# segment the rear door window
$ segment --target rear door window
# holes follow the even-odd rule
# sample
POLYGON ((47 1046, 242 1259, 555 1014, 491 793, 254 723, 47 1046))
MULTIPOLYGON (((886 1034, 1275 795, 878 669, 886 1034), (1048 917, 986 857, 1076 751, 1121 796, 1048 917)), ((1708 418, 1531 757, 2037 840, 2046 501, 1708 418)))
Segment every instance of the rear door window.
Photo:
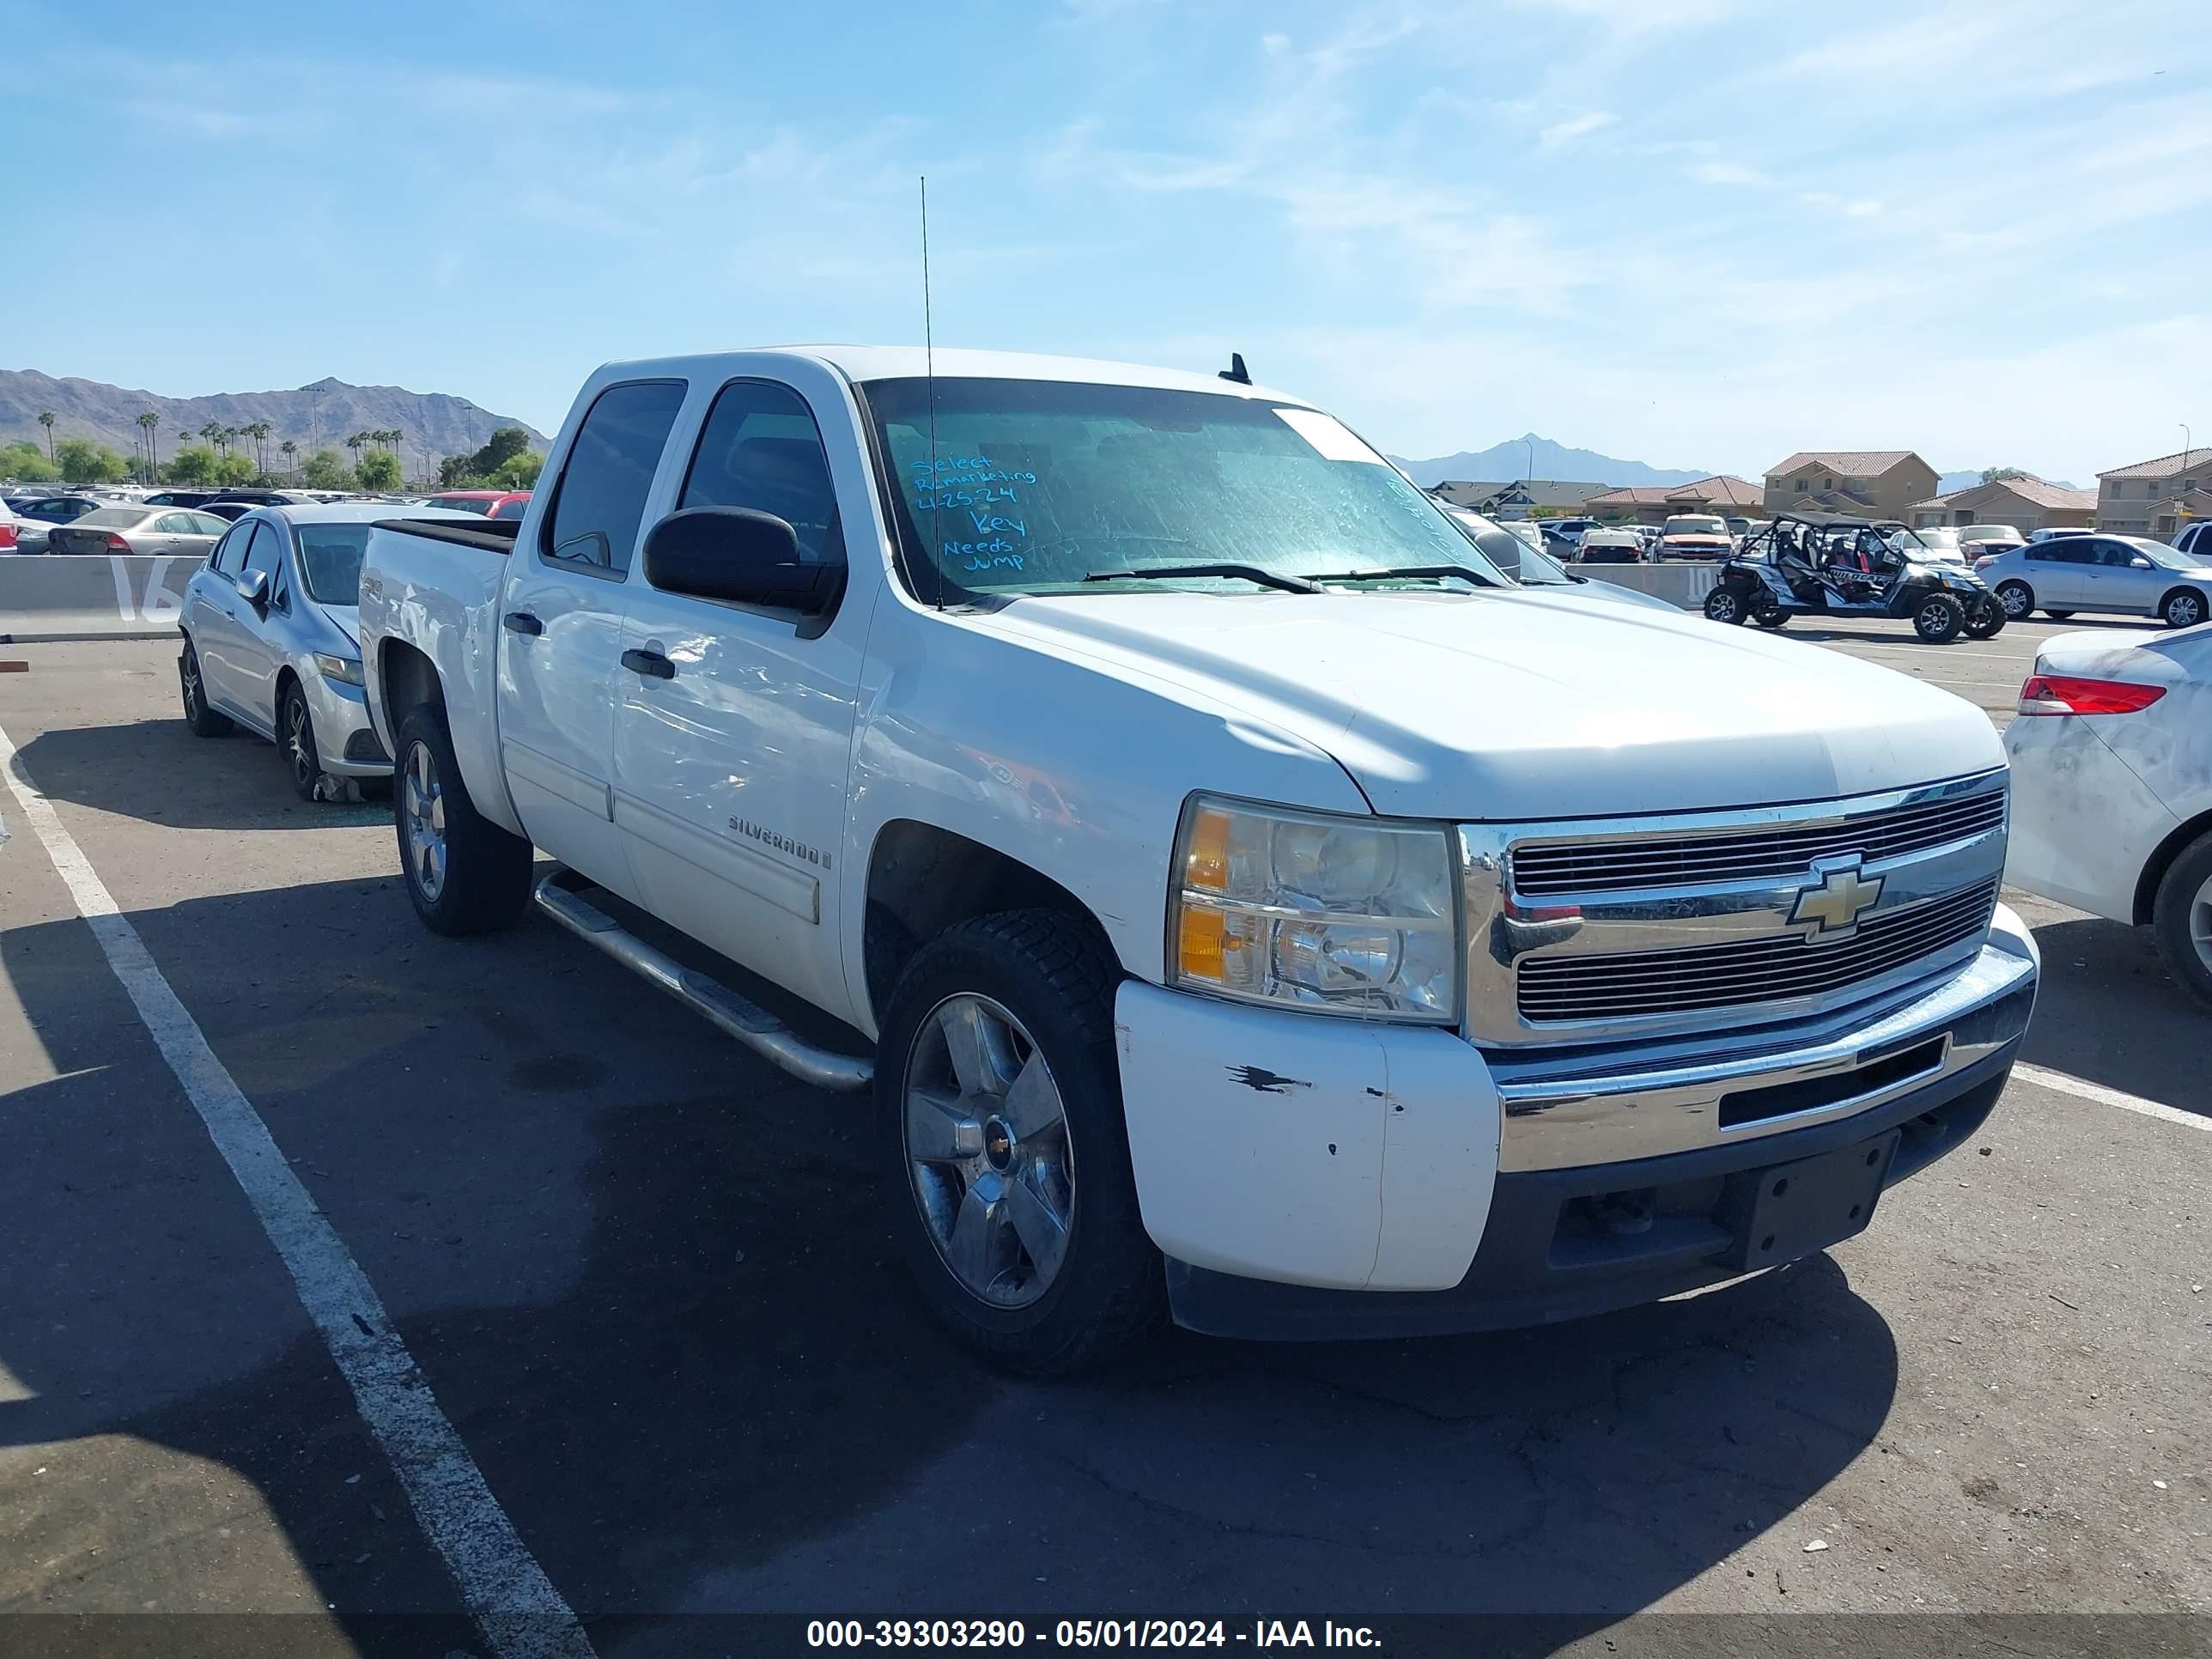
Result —
POLYGON ((541 555, 563 566, 619 576, 628 570, 637 543, 646 500, 687 387, 683 382, 662 380, 615 385, 599 394, 585 416, 558 481, 541 539, 541 555))

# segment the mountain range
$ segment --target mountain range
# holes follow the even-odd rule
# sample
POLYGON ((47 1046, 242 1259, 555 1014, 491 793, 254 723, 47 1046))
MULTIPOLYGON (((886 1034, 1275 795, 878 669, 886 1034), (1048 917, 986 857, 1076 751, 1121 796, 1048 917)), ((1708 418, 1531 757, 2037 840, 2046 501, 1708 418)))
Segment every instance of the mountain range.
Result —
POLYGON ((1639 461, 1620 459, 1531 434, 1505 441, 1480 452, 1465 452, 1427 460, 1399 461, 1417 483, 1426 489, 1449 479, 1476 481, 1506 481, 1527 477, 1602 483, 1617 486, 1645 486, 1692 483, 1713 475, 1711 470, 1658 468, 1639 461))
POLYGON ((543 451, 548 441, 522 421, 494 413, 453 394, 417 392, 395 386, 363 386, 329 378, 295 389, 174 398, 79 379, 57 379, 35 370, 0 370, 0 443, 27 438, 45 450, 49 434, 37 419, 42 410, 54 413, 53 440, 82 436, 105 443, 126 458, 136 451, 141 434, 136 418, 149 408, 160 413, 159 452, 166 459, 179 445, 179 433, 194 434, 209 421, 239 428, 265 419, 273 427, 268 447, 292 439, 305 454, 316 447, 343 447, 345 437, 363 430, 397 429, 404 434, 396 447, 408 477, 433 471, 442 456, 472 453, 500 427, 521 427, 530 434, 532 447, 543 451))

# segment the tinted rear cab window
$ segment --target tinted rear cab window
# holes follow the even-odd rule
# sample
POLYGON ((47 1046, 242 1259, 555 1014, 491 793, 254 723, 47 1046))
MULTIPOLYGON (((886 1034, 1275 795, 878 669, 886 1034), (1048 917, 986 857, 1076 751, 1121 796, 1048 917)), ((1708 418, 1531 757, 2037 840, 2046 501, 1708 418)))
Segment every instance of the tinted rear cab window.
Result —
POLYGON ((586 416, 564 465, 542 534, 540 554, 562 564, 618 574, 628 570, 636 544, 647 496, 686 389, 681 381, 648 381, 615 386, 600 393, 586 416))

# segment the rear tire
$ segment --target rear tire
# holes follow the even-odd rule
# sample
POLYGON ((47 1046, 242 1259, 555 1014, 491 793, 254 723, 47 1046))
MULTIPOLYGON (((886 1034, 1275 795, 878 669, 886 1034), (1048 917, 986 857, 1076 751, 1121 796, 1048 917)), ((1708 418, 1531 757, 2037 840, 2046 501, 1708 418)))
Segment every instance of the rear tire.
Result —
POLYGON ((187 637, 179 659, 180 687, 184 716, 190 730, 197 736, 206 739, 227 736, 233 729, 233 723, 228 718, 213 711, 205 702, 204 684, 193 643, 187 637))
POLYGON ((2194 627, 2204 622, 2207 617, 2207 601, 2204 594, 2192 588, 2178 590, 2166 597, 2160 606, 2160 617, 2170 629, 2194 627))
POLYGON ((2070 610, 2061 610, 2046 608, 2044 612, 2046 617, 2055 621, 2063 622, 2071 619, 2076 613, 2070 610))
POLYGON ((2027 583, 2014 580, 2001 583, 1995 591, 1997 598, 2008 617, 2015 620, 2026 619, 2034 609, 2034 595, 2027 583))
POLYGON ((481 817, 468 797, 442 711, 427 702, 409 712, 400 722, 393 793, 395 824, 403 872, 410 901, 423 924, 439 933, 458 936, 499 931, 513 925, 527 910, 532 896, 532 855, 531 843, 481 817))
POLYGON ((874 1080, 885 1196, 901 1249, 922 1297, 946 1325, 992 1364, 1024 1375, 1048 1376, 1101 1365, 1158 1324, 1164 1305, 1164 1267, 1141 1223, 1127 1145, 1113 1027, 1113 996, 1119 972, 1103 940, 1085 923, 1051 911, 1022 910, 969 919, 921 945, 887 1000, 874 1080))
POLYGON ((1777 631, 1788 624, 1790 618, 1789 614, 1770 593, 1762 593, 1750 608, 1750 620, 1760 627, 1777 631))
POLYGON ((1964 608, 1958 600, 1945 593, 1930 593, 1919 601, 1914 613, 1913 624, 1919 638, 1929 643, 1945 644, 1955 640, 1964 629, 1966 619, 1964 608))
POLYGON ((1992 596, 1980 596, 1969 611, 1964 631, 1968 637, 1978 641, 1992 638, 2003 630, 2008 620, 2003 606, 1992 596))
POLYGON ((2161 954, 2174 977, 2203 1000, 2212 1005, 2212 833, 2207 833, 2185 848, 2168 868, 2157 890, 2153 908, 2153 925, 2161 954))

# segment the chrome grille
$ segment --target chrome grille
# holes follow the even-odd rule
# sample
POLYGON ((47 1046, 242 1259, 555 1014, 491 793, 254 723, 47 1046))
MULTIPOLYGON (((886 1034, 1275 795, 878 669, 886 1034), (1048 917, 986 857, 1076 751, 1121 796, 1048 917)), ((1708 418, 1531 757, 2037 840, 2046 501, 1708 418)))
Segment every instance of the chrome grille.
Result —
POLYGON ((1510 855, 1514 890, 1522 896, 1606 892, 1789 877, 1808 872, 1817 859, 1858 852, 1868 865, 1984 834, 2004 823, 2007 793, 1998 787, 1973 795, 1915 803, 1844 821, 1742 832, 1517 847, 1510 855))
POLYGON ((1823 943, 1795 935, 1733 941, 1723 945, 1634 952, 1527 957, 1518 964, 1518 1007, 1523 1019, 1538 1023, 1610 1020, 1765 1003, 1826 994, 1884 975, 1954 945, 1978 939, 1987 931, 1999 886, 1993 879, 1933 902, 1878 914, 1844 940, 1823 943))

